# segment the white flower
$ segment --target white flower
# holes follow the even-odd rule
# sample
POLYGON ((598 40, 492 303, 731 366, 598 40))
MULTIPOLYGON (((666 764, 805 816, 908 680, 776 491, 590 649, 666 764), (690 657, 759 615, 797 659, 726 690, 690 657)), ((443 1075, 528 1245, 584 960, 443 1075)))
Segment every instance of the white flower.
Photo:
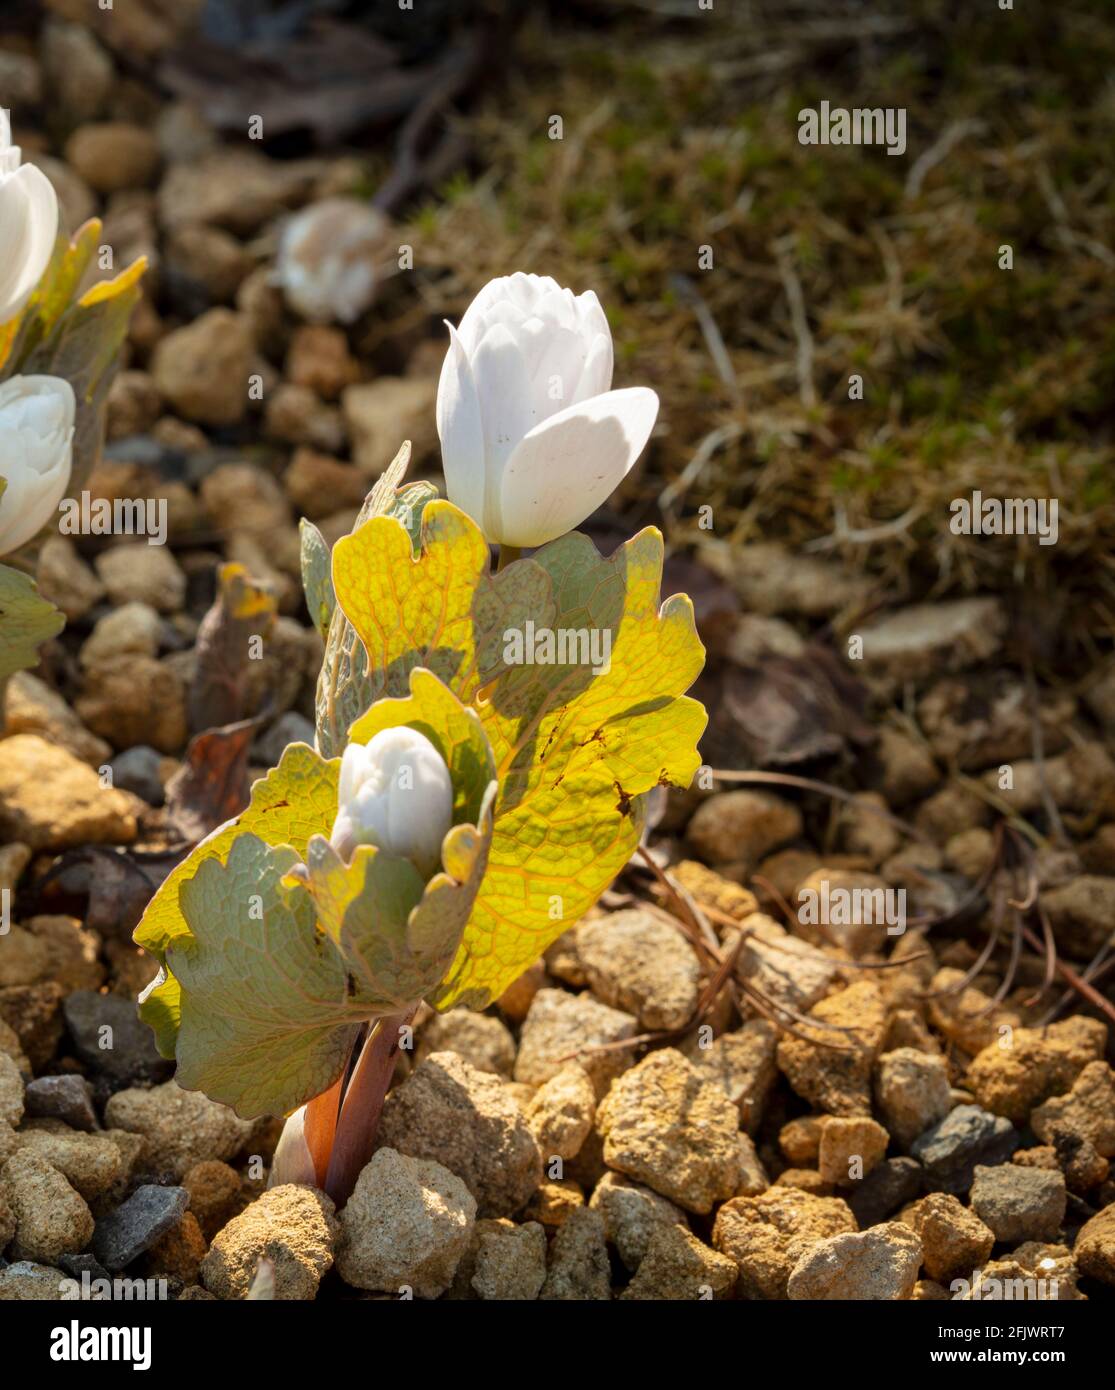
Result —
POLYGON ((437 422, 449 499, 479 523, 490 542, 519 547, 541 545, 571 530, 601 505, 635 464, 654 426, 659 397, 647 387, 611 391, 613 360, 610 330, 594 291, 576 296, 549 277, 519 273, 489 282, 474 299, 452 336, 438 387, 437 422))
POLYGON ((367 745, 349 744, 343 755, 339 779, 338 812, 331 834, 332 846, 348 861, 357 845, 368 844, 411 859, 426 878, 440 866, 442 841, 452 825, 453 791, 449 771, 439 752, 423 734, 404 726, 378 731, 367 745))
POLYGON ((334 197, 315 202, 291 218, 281 233, 277 257, 276 278, 291 308, 308 321, 321 323, 338 322, 350 325, 369 307, 376 293, 385 257, 386 218, 379 210, 356 198, 334 197))
POLYGON ((64 378, 45 376, 16 376, 0 384, 0 475, 7 484, 0 496, 0 556, 16 550, 37 533, 51 518, 68 488, 72 463, 72 445, 76 404, 73 389, 64 378))
POLYGON ((56 194, 48 179, 37 167, 21 163, 21 149, 11 143, 10 121, 7 112, 0 108, 0 323, 7 322, 22 310, 48 265, 54 249, 58 225, 58 206, 56 194))

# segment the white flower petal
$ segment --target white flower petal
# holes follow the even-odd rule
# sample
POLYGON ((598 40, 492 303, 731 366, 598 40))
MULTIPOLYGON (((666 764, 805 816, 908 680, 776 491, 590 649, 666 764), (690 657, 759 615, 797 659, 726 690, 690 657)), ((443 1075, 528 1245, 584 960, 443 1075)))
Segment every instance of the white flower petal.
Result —
POLYGON ((449 771, 437 748, 422 734, 403 725, 379 731, 367 745, 350 745, 343 754, 338 813, 330 836, 334 848, 349 862, 357 845, 374 845, 386 852, 409 858, 427 878, 441 865, 441 844, 452 823, 453 791, 449 771), (346 776, 345 761, 355 771, 346 776))
POLYGON ((575 298, 571 290, 561 288, 556 285, 537 300, 533 311, 550 324, 576 332, 580 331, 575 298))
POLYGON ((437 395, 436 417, 448 498, 480 525, 484 525, 485 441, 480 406, 468 358, 457 331, 448 324, 451 343, 443 364, 437 395))
POLYGON ((69 382, 55 376, 16 376, 0 385, 0 473, 8 484, 0 499, 0 555, 17 550, 51 520, 68 487, 72 465, 72 441, 76 402, 69 382))
POLYGON ((510 331, 500 324, 490 328, 472 356, 470 362, 483 424, 485 451, 484 511, 483 528, 491 542, 502 540, 500 517, 500 482, 505 464, 518 443, 538 421, 533 405, 524 357, 510 331))
POLYGON ((532 422, 532 428, 574 402, 583 376, 586 357, 586 345, 579 334, 565 328, 550 326, 545 331, 545 347, 531 375, 531 392, 536 414, 532 422))
POLYGON ((343 751, 338 786, 338 806, 342 807, 351 801, 357 792, 362 778, 364 753, 362 745, 350 743, 343 751))
POLYGON ((607 337, 610 343, 611 334, 607 319, 595 291, 589 290, 576 297, 575 303, 582 333, 590 341, 600 334, 607 337))
POLYGON ((58 223, 58 203, 53 187, 42 171, 32 165, 23 165, 0 185, 0 224, 4 229, 0 258, 0 321, 5 322, 20 312, 49 264, 54 249, 58 223))
POLYGON ((520 443, 504 471, 501 501, 504 543, 519 546, 539 546, 575 528, 603 503, 633 466, 651 433, 658 411, 658 397, 651 389, 638 387, 609 392, 563 410, 527 435, 520 443))
POLYGON ((482 340, 489 317, 497 305, 506 301, 524 316, 528 315, 535 300, 552 287, 556 289, 556 283, 549 277, 543 277, 517 272, 511 276, 495 278, 487 283, 473 299, 457 327, 465 349, 470 355, 482 340))
POLYGON ((503 293, 525 309, 531 310, 538 301, 551 291, 560 289, 556 281, 550 276, 519 271, 506 278, 503 283, 503 293))
POLYGON ((613 368, 613 348, 610 334, 600 333, 591 341, 582 371, 580 380, 570 403, 574 404, 608 392, 611 387, 613 368))

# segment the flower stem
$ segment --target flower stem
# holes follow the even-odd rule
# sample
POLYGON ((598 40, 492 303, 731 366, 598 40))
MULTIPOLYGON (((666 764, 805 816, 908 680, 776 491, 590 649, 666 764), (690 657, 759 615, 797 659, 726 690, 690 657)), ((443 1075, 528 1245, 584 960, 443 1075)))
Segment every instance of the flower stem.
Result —
POLYGON ((509 565, 519 559, 522 553, 522 548, 508 545, 501 544, 499 548, 499 553, 497 565, 497 573, 501 572, 509 565))
POLYGON ((333 1086, 307 1103, 304 1120, 303 1133, 313 1164, 317 1185, 323 1187, 336 1131, 344 1075, 343 1071, 333 1086))
POLYGON ((351 1194, 361 1171, 372 1155, 383 1105, 392 1076, 400 1044, 401 1029, 413 1018, 417 1006, 397 1015, 381 1018, 370 1030, 349 1082, 341 1107, 324 1187, 339 1209, 351 1194))

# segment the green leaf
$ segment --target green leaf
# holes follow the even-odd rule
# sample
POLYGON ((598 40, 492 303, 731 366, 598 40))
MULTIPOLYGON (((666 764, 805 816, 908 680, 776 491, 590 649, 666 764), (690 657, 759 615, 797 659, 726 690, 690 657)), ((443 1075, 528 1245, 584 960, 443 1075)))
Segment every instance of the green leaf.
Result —
POLYGON ((688 784, 700 763, 696 745, 708 719, 701 704, 683 696, 704 663, 690 601, 680 594, 659 605, 664 543, 651 527, 603 559, 584 535, 568 535, 493 576, 485 537, 467 516, 445 501, 426 505, 418 557, 404 528, 387 517, 373 517, 333 548, 333 583, 339 605, 368 651, 366 686, 374 698, 400 694, 415 666, 427 667, 477 712, 494 753, 500 792, 488 869, 457 957, 444 983, 428 999, 438 1007, 487 1005, 593 904, 631 856, 645 817, 644 794, 660 783, 688 784), (596 673, 585 663, 509 665, 504 661, 507 633, 524 633, 528 619, 539 629, 580 631, 610 641, 610 669, 596 673))
POLYGON ((284 878, 300 857, 290 847, 272 847, 251 833, 240 833, 224 859, 209 856, 182 885, 180 899, 194 935, 169 947, 167 962, 182 990, 176 1080, 186 1089, 201 1089, 211 1098, 233 1106, 243 1117, 284 1113, 328 1088, 340 1073, 362 1019, 350 998, 345 963, 331 942, 316 929, 313 903, 304 889, 284 887, 284 878), (257 914, 250 913, 252 895, 258 896, 257 914))
POLYGON ((296 874, 312 896, 320 928, 336 946, 349 969, 354 997, 366 1018, 397 1013, 412 1007, 437 987, 455 957, 485 871, 491 838, 495 785, 491 782, 483 798, 477 825, 463 823, 452 826, 442 847, 446 871, 438 873, 426 885, 412 862, 370 846, 358 846, 349 865, 343 862, 327 839, 318 835, 311 840, 305 872, 296 874))
MULTIPOLYGON (((327 632, 323 632, 326 646, 317 689, 316 717, 318 746, 326 757, 340 756, 352 722, 371 705, 377 694, 369 680, 364 649, 344 612, 336 609, 331 581, 326 595, 324 578, 320 572, 320 552, 313 551, 314 544, 311 537, 311 573, 306 592, 313 619, 327 606, 330 616, 327 632)), ((401 484, 412 453, 408 441, 400 450, 368 495, 355 524, 357 528, 373 517, 386 516, 395 518, 416 545, 424 505, 438 494, 430 483, 401 484)), ((306 575, 307 541, 303 535, 303 571, 306 575)))
MULTIPOLYGON (((325 762, 305 744, 291 744, 285 749, 278 766, 254 784, 249 805, 241 815, 204 838, 187 858, 173 870, 154 895, 134 934, 134 941, 165 965, 168 948, 191 933, 179 905, 179 889, 210 859, 224 864, 236 839, 247 830, 269 845, 293 847, 299 860, 305 856, 311 835, 329 828, 336 815, 339 760, 325 762)), ((160 1053, 169 1059, 175 1057, 175 1037, 180 1023, 180 988, 172 973, 166 972, 141 996, 139 1014, 153 1028, 160 1053)))
POLYGON ((423 727, 461 776, 452 827, 443 842, 443 869, 426 883, 410 861, 370 846, 359 846, 350 865, 343 862, 322 833, 305 836, 294 815, 307 809, 318 830, 328 831, 336 811, 336 762, 326 763, 303 746, 288 751, 268 795, 202 845, 179 869, 173 920, 148 913, 137 934, 151 950, 161 929, 166 979, 145 1001, 140 1014, 153 1023, 177 1024, 178 1081, 233 1106, 244 1116, 288 1111, 330 1086, 341 1072, 358 1023, 411 1008, 440 982, 457 951, 486 868, 496 784, 491 778, 492 756, 479 721, 427 672, 415 672, 411 696, 369 712, 368 727, 423 727), (328 794, 306 772, 315 760, 332 784, 328 794), (289 834, 292 843, 267 844, 267 839, 289 834), (296 765, 283 767, 293 751, 296 765), (475 810, 475 823, 462 819, 475 810))
POLYGON ((307 609, 316 629, 323 640, 327 640, 335 608, 335 603, 330 572, 331 557, 329 548, 317 527, 305 517, 300 522, 300 546, 301 574, 307 609))
MULTIPOLYGON (((0 687, 16 671, 36 666, 39 660, 39 646, 62 631, 65 621, 64 616, 56 607, 39 595, 35 581, 16 569, 0 564, 0 687)), ((0 478, 0 494, 5 481, 0 478)))

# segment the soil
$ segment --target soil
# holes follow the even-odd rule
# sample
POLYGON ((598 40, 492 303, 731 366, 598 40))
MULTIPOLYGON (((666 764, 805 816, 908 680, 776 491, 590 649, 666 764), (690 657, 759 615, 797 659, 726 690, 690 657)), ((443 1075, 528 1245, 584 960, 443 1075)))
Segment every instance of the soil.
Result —
MULTIPOLYGON (((1115 1287, 1115 937, 1115 664, 1111 658, 1110 215, 1099 181, 1059 172, 1110 165, 1096 76, 1114 41, 1086 16, 1014 17, 1006 51, 984 23, 948 32, 946 7, 930 2, 868 26, 758 6, 753 34, 694 31, 646 6, 553 7, 506 36, 522 63, 506 80, 442 74, 457 136, 410 167, 399 125, 336 126, 352 99, 335 57, 302 125, 249 140, 234 124, 254 69, 218 104, 213 53, 195 40, 200 6, 141 3, 107 23, 60 3, 0 30, 0 84, 15 91, 14 137, 56 184, 69 230, 98 214, 119 266, 147 254, 145 293, 108 403, 106 447, 84 486, 92 499, 165 502, 166 546, 139 535, 50 535, 38 556, 40 587, 68 619, 35 668, 7 683, 0 755, 0 886, 11 890, 10 929, 0 936, 0 1299, 55 1299, 65 1279, 150 1277, 173 1299, 919 1299, 967 1298, 990 1280, 1019 1279, 1048 1298, 1109 1300, 1115 1287), (598 292, 614 318, 618 384, 651 383, 663 396, 662 423, 643 464, 588 529, 604 548, 651 521, 668 535, 667 589, 692 593, 709 663, 696 691, 712 715, 697 781, 655 797, 644 846, 601 900, 483 1014, 421 1012, 385 1105, 378 1150, 343 1208, 302 1184, 266 1185, 283 1117, 251 1122, 177 1085, 133 1007, 157 968, 130 936, 157 883, 244 791, 234 776, 217 799, 188 781, 190 738, 236 723, 249 781, 312 730, 321 645, 302 600, 297 521, 309 516, 330 542, 349 532, 366 491, 408 437, 414 477, 439 480, 434 408, 445 330, 487 278, 522 267, 598 292), (312 322, 276 281, 287 219, 339 196, 356 198, 353 261, 374 260, 377 281, 351 321, 312 322), (828 193, 784 112, 877 68, 867 105, 906 89, 922 165, 836 150, 828 193), (274 596, 262 661, 225 675, 208 618, 228 560, 274 596), (1062 538, 956 536, 948 506, 977 487, 989 496, 1060 497, 1062 538), (992 52, 1021 125, 996 121, 991 78, 960 61, 992 52), (928 115, 942 100, 963 127, 935 146, 928 115), (1018 282, 1003 287, 993 249, 1016 241, 1018 282), (725 273, 702 279, 693 258, 708 236, 725 273), (554 103, 569 114, 560 147, 544 133, 554 103), (847 398, 852 370, 870 383, 862 406, 847 398), (369 195, 392 180, 392 203, 371 213, 369 195)), ((392 49, 395 77, 440 60, 437 32, 377 33, 355 12, 339 22, 392 49)), ((321 298, 336 290, 309 237, 296 270, 321 298)), ((476 34, 478 6, 444 6, 463 35, 476 34)))

